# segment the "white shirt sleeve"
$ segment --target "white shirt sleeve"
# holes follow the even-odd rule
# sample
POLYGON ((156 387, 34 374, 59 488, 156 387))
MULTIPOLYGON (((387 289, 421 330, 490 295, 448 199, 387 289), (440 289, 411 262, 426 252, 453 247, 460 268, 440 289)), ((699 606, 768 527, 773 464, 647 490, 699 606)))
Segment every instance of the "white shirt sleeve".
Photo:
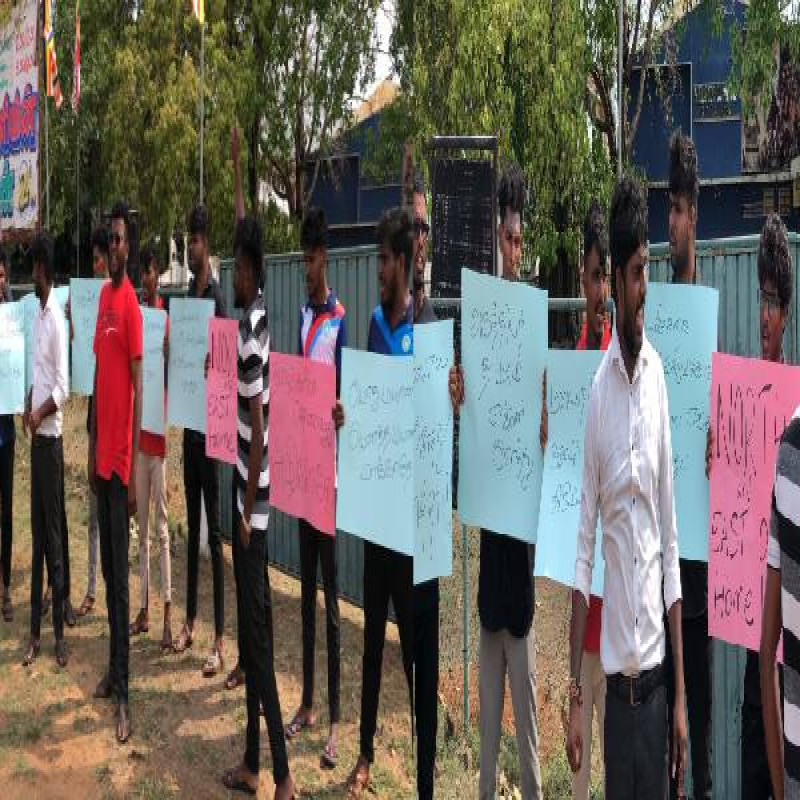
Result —
POLYGON ((581 492, 580 519, 579 523, 574 588, 582 593, 588 607, 590 599, 594 562, 599 504, 599 473, 598 450, 596 441, 599 430, 598 392, 595 386, 591 392, 586 425, 584 445, 584 455, 581 492))
POLYGON ((659 379, 659 403, 661 410, 661 441, 658 486, 659 523, 662 542, 663 586, 665 608, 668 613, 676 601, 682 598, 679 563, 679 551, 674 497, 673 476, 673 457, 671 443, 670 419, 666 386, 662 373, 659 379))
POLYGON ((67 376, 68 372, 65 322, 63 316, 52 309, 52 334, 50 338, 51 354, 55 368, 55 378, 52 391, 52 397, 57 409, 62 409, 67 395, 67 376))

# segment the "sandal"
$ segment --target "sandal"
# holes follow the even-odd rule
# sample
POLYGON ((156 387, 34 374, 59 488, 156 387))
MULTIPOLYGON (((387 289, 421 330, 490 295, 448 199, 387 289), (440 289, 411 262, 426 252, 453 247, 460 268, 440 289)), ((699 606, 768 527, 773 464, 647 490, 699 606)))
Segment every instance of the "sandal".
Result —
POLYGON ((294 738, 305 729, 311 729, 314 724, 314 720, 308 715, 303 716, 303 709, 299 709, 295 714, 292 720, 286 728, 284 732, 287 740, 290 740, 294 738))
POLYGON ((88 615, 94 608, 95 602, 95 598, 91 596, 87 593, 82 602, 79 608, 76 613, 78 617, 83 617, 88 615))
POLYGON ((143 610, 140 610, 134 622, 130 626, 130 636, 136 636, 140 634, 145 634, 149 632, 149 621, 147 613, 143 610))
POLYGON ((224 663, 221 654, 217 648, 215 647, 206 661, 202 671, 203 677, 210 678, 215 676, 223 669, 224 663))
POLYGON ((177 655, 192 647, 193 641, 193 633, 185 623, 173 647, 173 650, 177 655))
POLYGON ((225 682, 225 688, 230 691, 234 690, 245 683, 245 674, 239 662, 238 661, 234 669, 229 674, 225 682))
POLYGON ((236 791, 243 792, 252 796, 256 795, 257 790, 240 777, 240 768, 227 770, 223 775, 222 782, 226 789, 230 791, 236 791))
POLYGON ((13 608, 11 599, 10 595, 6 595, 3 597, 2 608, 2 612, 3 618, 6 623, 11 623, 13 620, 13 608))
POLYGON ((168 624, 164 629, 160 646, 162 654, 173 651, 173 641, 171 633, 171 629, 168 624))
POLYGON ((326 744, 320 759, 320 766, 324 769, 335 769, 338 762, 338 755, 336 743, 333 737, 329 737, 326 744))

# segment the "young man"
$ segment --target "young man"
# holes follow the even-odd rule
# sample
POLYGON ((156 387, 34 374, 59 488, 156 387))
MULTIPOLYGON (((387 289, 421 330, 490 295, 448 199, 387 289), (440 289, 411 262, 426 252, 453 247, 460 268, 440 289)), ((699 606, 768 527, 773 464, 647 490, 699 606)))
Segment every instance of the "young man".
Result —
MULTIPOLYGON (((771 782, 762 783, 759 796, 771 795, 777 800, 800 797, 800 651, 798 644, 800 638, 800 510, 798 503, 800 480, 800 407, 782 435, 777 456, 767 560, 768 564, 760 649, 760 687, 763 710, 763 723, 771 782), (785 695, 782 709, 776 660, 777 648, 782 634, 784 647, 783 675, 785 680, 785 695)), ((793 270, 786 229, 779 217, 773 213, 767 218, 761 236, 758 259, 759 281, 761 285, 770 284, 761 294, 762 338, 771 342, 772 353, 778 353, 791 297, 791 277, 793 270)))
POLYGON ((96 360, 92 430, 90 438, 88 468, 90 486, 97 495, 101 561, 105 580, 110 634, 108 671, 95 690, 95 698, 109 698, 116 693, 117 707, 117 738, 120 745, 128 741, 131 731, 128 697, 129 669, 129 581, 128 574, 129 518, 136 510, 138 460, 142 401, 141 363, 143 343, 142 320, 135 292, 127 276, 130 222, 128 207, 118 202, 111 211, 111 256, 109 267, 111 280, 102 289, 99 300, 94 346, 96 360))
MULTIPOLYGON (((13 619, 13 608, 11 599, 10 588, 13 533, 13 488, 15 445, 15 430, 14 415, 0 415, 0 591, 0 601, 2 605, 2 615, 5 622, 10 623, 13 619)), ((0 245, 0 303, 11 301, 9 264, 5 249, 0 245)))
MULTIPOLYGON (((96 582, 99 546, 99 527, 97 517, 97 502, 96 493, 89 491, 88 557, 88 582, 86 594, 77 612, 77 617, 84 617, 94 609, 96 594, 96 582)), ((93 269, 94 278, 108 280, 108 266, 110 258, 108 232, 103 226, 95 230, 92 235, 93 269)), ((87 424, 87 434, 91 435, 91 425, 93 402, 93 395, 88 399, 87 424)), ((73 339, 73 328, 70 316, 70 338, 73 339)))
MULTIPOLYGON (((480 669, 479 676, 481 753, 479 800, 494 800, 506 679, 508 673, 515 720, 523 798, 542 798, 542 784, 539 759, 535 677, 535 638, 534 633, 535 589, 533 576, 536 546, 486 530, 481 530, 478 602, 480 621, 480 669)), ((500 215, 499 236, 503 279, 518 281, 522 250, 522 221, 525 204, 525 183, 520 167, 512 163, 502 176, 498 194, 500 215)), ((466 378, 459 367, 450 371, 450 391, 455 414, 463 402, 466 378)), ((543 449, 546 443, 546 410, 543 405, 540 442, 543 449)))
MULTIPOLYGON (((201 496, 205 504, 209 544, 212 562, 215 644, 203 668, 203 675, 208 678, 217 675, 223 668, 224 594, 224 574, 219 517, 219 479, 217 462, 205 455, 205 434, 185 429, 183 439, 184 483, 187 509, 188 543, 186 621, 173 649, 178 654, 192 646, 194 622, 197 614, 201 496)), ((216 317, 227 317, 224 301, 218 284, 211 274, 209 259, 208 229, 209 223, 206 207, 198 204, 192 211, 189 220, 190 243, 190 265, 193 275, 188 288, 187 297, 213 299, 216 317)))
MULTIPOLYGON (((414 709, 417 737, 417 793, 419 800, 432 800, 434 793, 436 738, 438 718, 439 634, 439 615, 440 599, 438 578, 413 586, 412 602, 413 606, 414 709)), ((429 227, 425 189, 421 174, 416 175, 413 187, 412 202, 414 240, 414 325, 435 322, 437 318, 425 289, 425 273, 429 227)))
MULTIPOLYGON (((301 574, 302 641, 303 659, 303 701, 286 730, 288 740, 316 722, 313 710, 316 602, 318 562, 322 572, 326 614, 330 731, 321 759, 323 768, 334 768, 337 763, 337 731, 340 715, 340 619, 338 599, 336 553, 336 538, 316 530, 308 521, 300 519, 299 524, 299 539, 301 574)), ((305 276, 308 301, 300 310, 298 343, 300 356, 335 367, 337 399, 341 388, 341 350, 346 344, 345 309, 327 283, 327 223, 322 209, 309 209, 301 226, 300 241, 305 263, 305 276)))
MULTIPOLYGON (((370 767, 374 760, 374 737, 376 732, 386 625, 390 598, 394 607, 400 638, 403 664, 410 695, 412 690, 413 651, 412 610, 413 557, 370 542, 364 541, 364 642, 362 670, 360 738, 360 754, 347 782, 348 797, 360 797, 370 784, 370 767)), ((414 248, 411 216, 405 211, 393 209, 384 214, 377 228, 380 300, 372 315, 368 338, 368 352, 398 357, 411 356, 413 352, 413 303, 409 289, 414 248)), ((338 425, 344 424, 345 409, 337 402, 334 418, 338 425)))
POLYGON ((34 356, 33 383, 27 397, 22 427, 31 432, 31 528, 33 541, 32 562, 30 640, 23 662, 23 666, 30 666, 39 654, 43 564, 46 558, 53 585, 53 623, 56 641, 56 660, 60 667, 66 667, 68 658, 63 633, 63 577, 62 554, 63 406, 67 396, 66 326, 63 314, 52 289, 54 275, 52 238, 46 231, 36 235, 30 247, 28 256, 32 265, 32 279, 40 306, 34 321, 34 356))
MULTIPOLYGON (((150 580, 149 557, 150 552, 149 525, 151 500, 154 507, 156 530, 159 536, 161 577, 164 607, 161 652, 171 651, 173 645, 171 630, 171 563, 166 498, 166 436, 142 430, 140 435, 139 456, 137 462, 137 509, 139 525, 140 593, 140 610, 130 629, 131 636, 149 632, 149 588, 150 580)), ((164 304, 158 292, 159 265, 154 246, 149 244, 143 250, 140 258, 143 305, 148 308, 164 310, 164 304)), ((165 353, 168 345, 168 317, 164 340, 165 353)))
MULTIPOLYGON (((602 607, 602 599, 592 595, 589 602, 580 679, 582 690, 582 704, 571 707, 571 712, 580 715, 580 730, 584 748, 578 771, 572 775, 573 800, 588 800, 590 787, 592 724, 596 713, 600 739, 601 756, 604 751, 604 729, 606 686, 605 675, 600 658, 600 642, 602 607)), ((593 200, 584 223, 583 246, 583 268, 581 272, 581 282, 587 306, 585 322, 575 350, 607 350, 611 342, 612 334, 606 310, 608 279, 607 265, 608 255, 608 238, 604 216, 597 202, 593 200)))
POLYGON ((665 654, 664 605, 668 610, 675 666, 674 748, 671 769, 682 792, 687 748, 681 629, 681 593, 673 490, 671 438, 666 386, 660 359, 644 335, 644 311, 647 283, 647 204, 644 190, 636 180, 624 175, 615 188, 610 215, 610 247, 616 316, 612 341, 593 381, 586 424, 580 522, 570 637, 570 719, 567 746, 571 768, 576 772, 584 756, 580 708, 583 702, 581 676, 598 516, 601 520, 605 563, 603 616, 600 649, 607 689, 604 731, 605 795, 616 800, 662 798, 668 791, 668 738, 664 658, 665 654))
POLYGON ((256 219, 246 218, 236 223, 234 288, 236 307, 244 311, 238 333, 238 452, 235 478, 238 490, 234 518, 233 553, 237 601, 239 650, 246 681, 247 713, 247 743, 243 762, 223 775, 225 788, 255 794, 259 785, 260 712, 262 708, 266 719, 272 757, 276 800, 286 800, 294 796, 294 786, 289 769, 274 667, 272 616, 267 572, 264 567, 267 560, 267 533, 269 509, 269 478, 267 436, 269 404, 269 329, 264 300, 260 291, 263 257, 261 229, 256 219))

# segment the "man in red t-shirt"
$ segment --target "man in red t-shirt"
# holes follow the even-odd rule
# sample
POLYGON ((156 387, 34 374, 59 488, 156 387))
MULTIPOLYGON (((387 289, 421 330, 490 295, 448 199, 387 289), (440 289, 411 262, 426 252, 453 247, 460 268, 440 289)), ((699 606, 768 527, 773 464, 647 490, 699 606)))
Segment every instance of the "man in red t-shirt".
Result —
POLYGON ((108 671, 97 686, 95 697, 110 698, 115 694, 118 703, 117 738, 122 745, 130 738, 131 728, 128 699, 129 647, 129 592, 128 573, 129 517, 136 509, 136 479, 142 404, 141 360, 143 347, 141 314, 136 295, 126 273, 129 244, 129 210, 123 203, 117 203, 111 212, 110 259, 109 269, 111 281, 104 286, 100 295, 94 346, 96 362, 93 411, 88 464, 89 483, 97 495, 102 569, 105 581, 110 632, 108 671))
MULTIPOLYGON (((137 466, 137 510, 139 526, 140 594, 140 610, 129 632, 132 636, 149 632, 149 553, 149 524, 151 500, 154 507, 156 528, 160 544, 160 562, 164 609, 163 631, 161 646, 162 653, 171 651, 173 645, 171 631, 171 562, 166 500, 166 471, 165 467, 166 443, 165 436, 141 430, 137 466)), ((143 297, 143 305, 149 308, 164 310, 164 304, 158 293, 159 265, 154 247, 150 245, 143 248, 140 260, 143 297)), ((168 317, 164 340, 165 357, 168 344, 169 322, 168 317)))
MULTIPOLYGON (((591 746, 593 711, 597 714, 601 753, 604 746, 604 725, 606 681, 600 658, 600 642, 602 607, 602 599, 591 595, 587 618, 580 681, 581 697, 570 703, 570 729, 578 726, 583 744, 579 768, 572 776, 573 800, 589 800, 591 764, 591 746)), ((608 350, 612 334, 606 310, 608 292, 608 238, 603 214, 597 202, 593 200, 584 224, 584 248, 581 281, 587 305, 586 319, 575 350, 608 350)))

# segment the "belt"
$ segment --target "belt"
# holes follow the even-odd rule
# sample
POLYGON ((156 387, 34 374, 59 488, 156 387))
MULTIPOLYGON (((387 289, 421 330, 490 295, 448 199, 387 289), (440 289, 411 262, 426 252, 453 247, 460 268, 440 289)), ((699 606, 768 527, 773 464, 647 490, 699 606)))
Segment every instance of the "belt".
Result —
POLYGON ((662 663, 655 667, 640 673, 635 676, 628 676, 618 673, 607 676, 606 681, 607 690, 612 692, 621 700, 634 707, 645 703, 652 692, 664 684, 664 667, 662 663))

